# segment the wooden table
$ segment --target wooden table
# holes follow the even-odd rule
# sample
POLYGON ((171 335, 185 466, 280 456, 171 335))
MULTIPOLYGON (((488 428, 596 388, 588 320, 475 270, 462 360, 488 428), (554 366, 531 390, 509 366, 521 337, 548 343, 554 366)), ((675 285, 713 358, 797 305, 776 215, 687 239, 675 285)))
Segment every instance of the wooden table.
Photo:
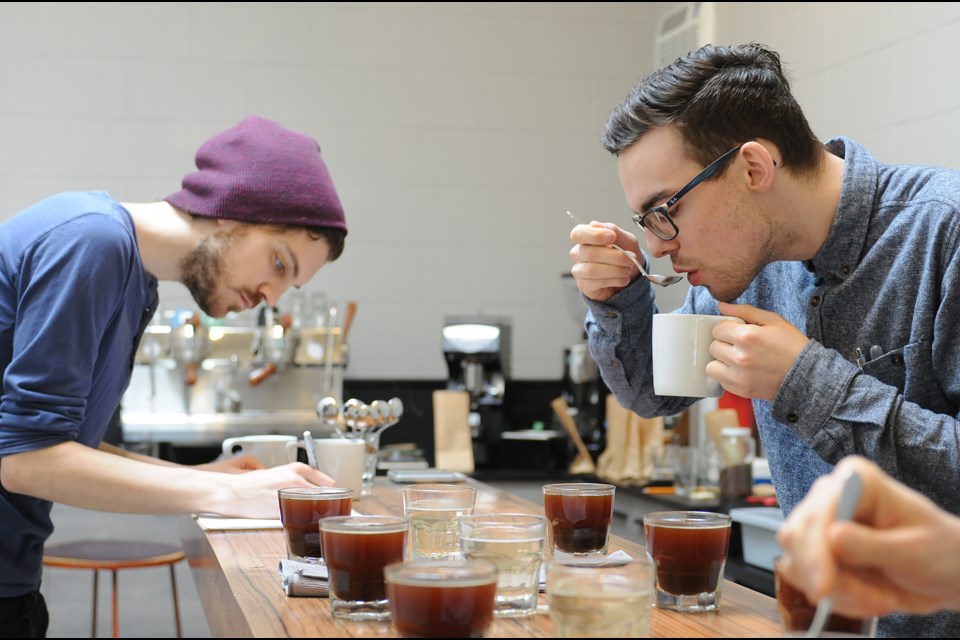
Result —
MULTIPOLYGON (((357 622, 335 619, 330 615, 328 598, 286 597, 281 586, 277 566, 286 553, 282 531, 276 529, 237 531, 203 531, 192 517, 183 517, 181 537, 212 635, 218 637, 398 637, 389 622, 357 622)), ((651 637, 774 637, 783 635, 775 600, 758 592, 725 580, 720 611, 690 615, 653 608, 650 626, 651 637)), ((524 618, 496 619, 486 637, 553 637, 551 621, 546 610, 545 594, 540 594, 541 613, 524 618)), ((478 489, 476 513, 518 512, 543 514, 542 506, 471 479, 469 483, 478 489)), ((374 494, 353 503, 355 511, 366 514, 392 514, 403 513, 399 487, 378 476, 374 494)), ((613 535, 610 551, 623 550, 637 558, 645 555, 645 549, 639 544, 613 535)))

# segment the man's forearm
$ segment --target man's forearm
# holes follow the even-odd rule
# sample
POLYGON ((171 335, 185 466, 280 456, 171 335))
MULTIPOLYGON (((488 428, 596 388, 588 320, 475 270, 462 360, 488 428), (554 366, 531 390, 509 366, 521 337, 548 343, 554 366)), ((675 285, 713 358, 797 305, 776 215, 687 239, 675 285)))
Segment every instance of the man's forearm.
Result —
POLYGON ((151 456, 135 453, 102 441, 98 448, 101 452, 109 453, 133 460, 146 463, 164 466, 181 466, 176 463, 164 460, 151 456))
POLYGON ((169 463, 158 465, 153 458, 148 465, 138 459, 148 457, 137 455, 135 459, 120 455, 111 455, 75 442, 66 442, 47 448, 6 456, 0 465, 0 481, 7 490, 86 509, 114 512, 170 514, 198 512, 222 498, 229 490, 223 474, 214 474, 169 463))

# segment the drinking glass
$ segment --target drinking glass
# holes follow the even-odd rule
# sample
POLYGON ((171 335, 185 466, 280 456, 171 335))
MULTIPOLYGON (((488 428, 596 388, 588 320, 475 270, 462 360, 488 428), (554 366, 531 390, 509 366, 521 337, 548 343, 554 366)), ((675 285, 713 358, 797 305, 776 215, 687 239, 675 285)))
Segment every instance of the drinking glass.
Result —
MULTIPOLYGON (((816 610, 816 606, 809 602, 804 593, 783 578, 779 569, 779 555, 774 560, 775 595, 783 626, 785 631, 807 631, 811 625, 816 610)), ((856 619, 843 616, 832 612, 823 627, 823 632, 839 632, 874 637, 876 633, 877 618, 856 619)))
POLYGON ((660 608, 688 612, 712 611, 719 608, 725 564, 728 554, 731 524, 731 518, 728 514, 696 511, 666 511, 647 513, 643 517, 647 553, 656 567, 656 605, 660 608))
POLYGON ((365 458, 361 481, 362 485, 362 495, 367 496, 373 493, 379 458, 380 439, 381 431, 374 428, 364 430, 362 437, 365 444, 365 458))
POLYGON ((701 454, 698 447, 692 446, 677 447, 673 480, 675 496, 693 498, 698 490, 701 477, 700 470, 701 454))
POLYGON ((321 520, 328 517, 350 515, 352 508, 353 490, 347 487, 304 487, 278 489, 279 508, 286 543, 288 559, 313 564, 319 564, 323 562, 322 544, 319 526, 321 520))
POLYGON ((392 621, 401 637, 482 638, 494 619, 495 598, 498 568, 491 562, 477 558, 476 560, 423 560, 394 563, 383 569, 392 621))
POLYGON ((546 576, 546 591, 554 635, 561 638, 588 637, 604 638, 619 637, 649 638, 649 622, 654 596, 654 567, 647 558, 595 564, 579 563, 575 560, 552 560, 547 563, 546 576))
POLYGON ((588 483, 557 483, 543 486, 544 510, 549 526, 547 533, 549 538, 548 551, 553 556, 574 556, 607 555, 609 534, 613 513, 615 486, 610 484, 588 483))
POLYGON ((407 520, 403 517, 366 515, 334 517, 321 520, 320 527, 329 582, 330 610, 334 617, 355 620, 381 620, 390 616, 383 571, 386 565, 403 560, 405 541, 409 525, 407 520))
POLYGON ((460 517, 460 540, 462 556, 466 559, 486 559, 497 565, 498 573, 495 614, 499 617, 520 617, 535 613, 537 609, 540 578, 546 532, 546 519, 540 515, 517 514, 494 514, 490 515, 469 515, 460 517))
POLYGON ((403 487, 402 494, 404 513, 410 523, 410 559, 456 559, 460 557, 459 516, 473 514, 476 497, 476 489, 467 485, 453 484, 414 484, 403 487))

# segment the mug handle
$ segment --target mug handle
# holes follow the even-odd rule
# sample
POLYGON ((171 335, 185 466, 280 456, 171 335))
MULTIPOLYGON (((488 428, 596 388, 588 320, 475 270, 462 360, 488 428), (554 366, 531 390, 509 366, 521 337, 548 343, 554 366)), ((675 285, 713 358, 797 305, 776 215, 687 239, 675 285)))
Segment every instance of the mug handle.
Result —
POLYGON ((298 449, 305 449, 305 445, 303 440, 299 440, 295 441, 290 441, 285 444, 286 452, 287 462, 294 462, 298 461, 298 449))
POLYGON ((234 446, 239 446, 240 448, 239 454, 243 455, 243 443, 240 437, 232 437, 224 440, 222 444, 222 449, 224 456, 229 457, 236 455, 233 450, 234 446))

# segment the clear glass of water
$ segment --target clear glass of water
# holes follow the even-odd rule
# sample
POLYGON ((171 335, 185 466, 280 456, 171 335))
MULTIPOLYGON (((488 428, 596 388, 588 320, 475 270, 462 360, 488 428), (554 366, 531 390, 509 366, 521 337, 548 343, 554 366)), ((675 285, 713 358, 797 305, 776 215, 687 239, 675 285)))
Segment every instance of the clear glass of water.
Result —
POLYGON ((541 567, 544 555, 547 522, 544 516, 525 514, 485 514, 460 517, 460 547, 464 559, 484 559, 493 562, 498 567, 498 573, 495 614, 499 617, 518 617, 530 615, 537 611, 541 567))
POLYGON ((574 560, 554 560, 547 563, 546 578, 546 591, 554 637, 561 638, 587 637, 600 638, 626 637, 635 638, 649 637, 649 620, 654 598, 654 567, 647 558, 598 564, 581 564, 574 560))
POLYGON ((404 486, 402 492, 404 515, 409 519, 410 529, 408 558, 413 560, 424 559, 460 559, 460 535, 459 516, 473 514, 476 497, 476 488, 463 484, 438 484, 429 483, 404 486))

